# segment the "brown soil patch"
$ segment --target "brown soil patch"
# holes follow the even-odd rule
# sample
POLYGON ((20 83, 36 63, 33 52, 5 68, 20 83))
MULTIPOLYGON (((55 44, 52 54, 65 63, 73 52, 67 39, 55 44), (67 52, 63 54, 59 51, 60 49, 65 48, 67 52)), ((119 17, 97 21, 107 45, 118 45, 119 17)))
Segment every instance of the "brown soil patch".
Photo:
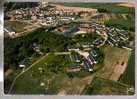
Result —
POLYGON ((14 71, 12 69, 8 69, 5 73, 4 77, 5 76, 6 77, 12 73, 14 71))
POLYGON ((124 72, 127 66, 127 62, 122 65, 120 63, 116 65, 112 74, 110 78, 110 80, 112 80, 117 81, 119 78, 124 72))
POLYGON ((107 47, 105 47, 104 52, 105 53, 104 66, 102 66, 102 68, 97 72, 97 76, 107 79, 111 79, 114 78, 112 79, 117 80, 122 73, 126 67, 126 65, 128 61, 129 56, 131 52, 128 50, 120 48, 109 46, 107 47), (123 65, 123 67, 121 66, 122 62, 124 62, 123 65))
POLYGON ((120 3, 122 4, 118 4, 118 6, 130 7, 134 7, 134 4, 130 3, 120 3))

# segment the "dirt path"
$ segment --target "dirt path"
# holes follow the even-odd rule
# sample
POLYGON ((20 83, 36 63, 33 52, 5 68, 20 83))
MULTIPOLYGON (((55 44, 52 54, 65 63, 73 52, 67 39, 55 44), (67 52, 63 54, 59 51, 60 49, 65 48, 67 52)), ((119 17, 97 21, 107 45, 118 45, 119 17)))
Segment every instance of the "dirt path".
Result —
POLYGON ((17 75, 13 81, 8 92, 9 94, 11 92, 15 83, 17 79, 27 71, 37 64, 38 63, 45 58, 48 54, 45 55, 38 60, 36 61, 26 69, 17 75))

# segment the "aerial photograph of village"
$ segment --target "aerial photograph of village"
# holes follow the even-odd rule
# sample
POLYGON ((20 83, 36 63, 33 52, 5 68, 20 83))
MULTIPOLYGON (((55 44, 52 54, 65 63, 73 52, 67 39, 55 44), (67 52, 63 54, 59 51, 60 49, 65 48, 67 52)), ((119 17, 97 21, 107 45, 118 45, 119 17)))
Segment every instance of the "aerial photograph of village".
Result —
POLYGON ((134 95, 135 91, 135 11, 134 4, 130 3, 96 3, 90 2, 86 3, 78 2, 75 3, 61 2, 5 2, 4 7, 4 94, 45 95, 134 95))

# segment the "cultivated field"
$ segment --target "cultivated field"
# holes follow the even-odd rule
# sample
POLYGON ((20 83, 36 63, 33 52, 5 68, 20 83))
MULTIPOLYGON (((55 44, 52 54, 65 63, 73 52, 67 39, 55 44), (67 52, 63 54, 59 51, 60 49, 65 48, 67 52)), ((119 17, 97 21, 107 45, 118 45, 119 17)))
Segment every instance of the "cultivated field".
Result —
MULTIPOLYGON (((97 76, 99 76, 103 78, 110 79, 111 76, 113 75, 114 76, 113 72, 114 73, 115 68, 117 65, 118 64, 126 63, 125 64, 129 61, 128 60, 130 53, 130 51, 125 49, 114 47, 110 46, 106 46, 104 49, 105 57, 104 62, 104 66, 102 66, 102 70, 101 68, 97 73, 97 76)), ((118 75, 117 77, 119 77, 118 75)), ((120 73, 119 74, 120 76, 120 73)))
MULTIPOLYGON (((127 6, 123 6, 123 4, 122 5, 118 5, 118 3, 105 3, 100 5, 99 3, 66 3, 62 5, 73 7, 79 7, 90 8, 94 8, 99 10, 100 11, 105 11, 115 13, 131 13, 135 11, 133 10, 135 10, 133 6, 132 7, 130 6, 131 7, 127 6)), ((124 4, 124 5, 128 5, 129 4, 124 4)))
POLYGON ((132 86, 135 87, 135 52, 132 52, 128 62, 127 67, 123 75, 121 76, 119 81, 121 82, 132 86))

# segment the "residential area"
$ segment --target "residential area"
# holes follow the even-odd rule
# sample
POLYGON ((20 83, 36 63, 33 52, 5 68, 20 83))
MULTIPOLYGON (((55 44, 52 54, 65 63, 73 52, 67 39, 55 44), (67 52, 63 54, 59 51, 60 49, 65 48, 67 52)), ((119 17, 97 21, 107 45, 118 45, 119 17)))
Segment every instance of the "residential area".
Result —
POLYGON ((135 16, 135 10, 133 4, 126 4, 133 6, 128 7, 123 6, 122 3, 110 3, 111 7, 106 3, 102 4, 94 3, 85 4, 87 3, 63 3, 41 2, 35 2, 31 3, 27 2, 21 3, 7 2, 9 3, 5 3, 4 10, 5 15, 4 17, 5 21, 4 28, 4 58, 4 90, 5 94, 33 94, 56 95, 133 95, 135 86, 134 82, 135 80, 134 73, 135 63, 135 51, 134 53, 135 47, 135 25, 134 20, 135 16), (120 20, 117 22, 114 20, 120 20), (100 5, 100 8, 97 7, 100 5), (104 83, 104 87, 102 86, 104 83), (99 88, 96 86, 100 86, 99 88))

